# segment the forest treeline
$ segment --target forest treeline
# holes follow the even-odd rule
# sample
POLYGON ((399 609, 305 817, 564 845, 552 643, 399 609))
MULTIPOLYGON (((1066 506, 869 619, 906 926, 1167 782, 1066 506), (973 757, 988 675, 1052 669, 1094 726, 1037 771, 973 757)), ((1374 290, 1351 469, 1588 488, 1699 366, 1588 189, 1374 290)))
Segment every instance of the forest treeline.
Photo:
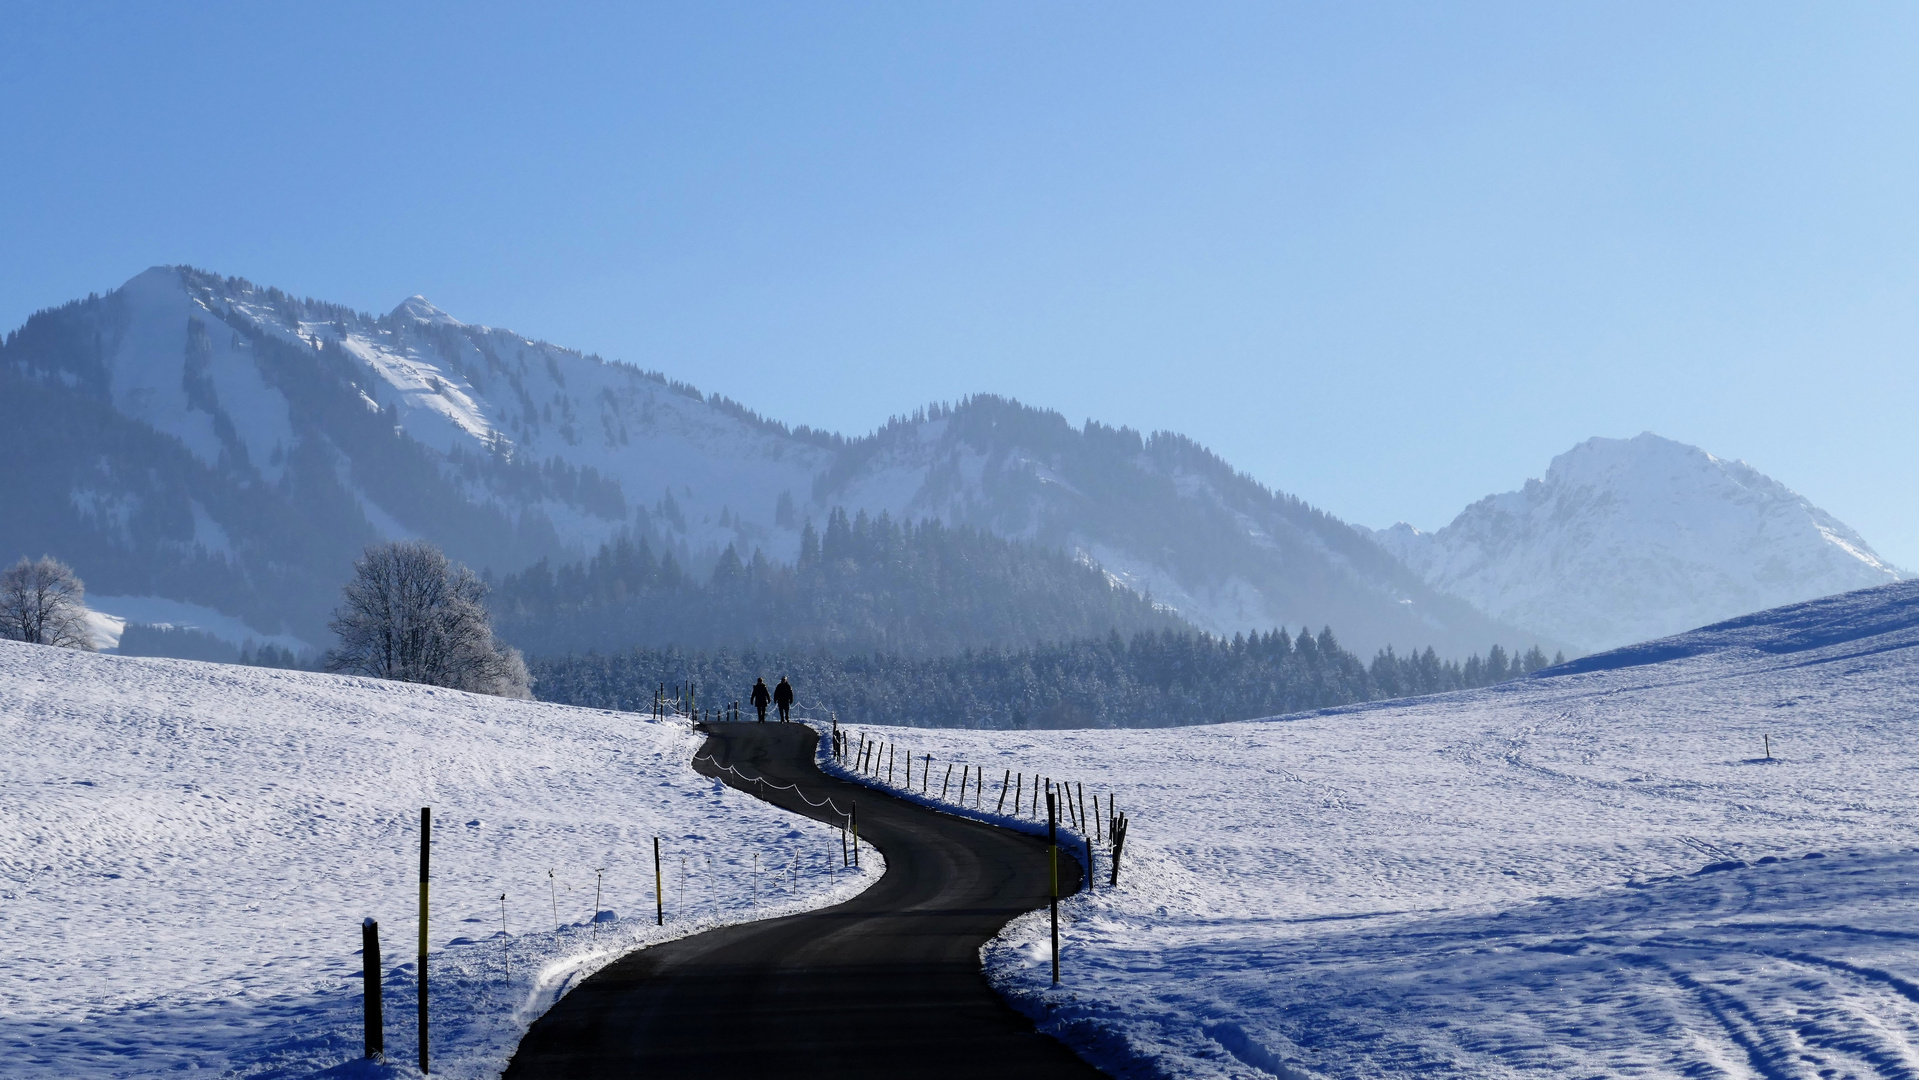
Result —
POLYGON ((1065 554, 930 520, 902 525, 883 513, 876 518, 833 509, 823 533, 806 523, 796 565, 773 563, 757 550, 747 559, 729 545, 704 581, 688 573, 670 551, 657 551, 646 538, 619 537, 587 561, 554 569, 544 560, 496 582, 488 602, 500 635, 531 655, 673 646, 698 650, 740 646, 925 657, 993 646, 1016 647, 1087 637, 1115 629, 1122 633, 1190 629, 1189 624, 1126 588, 1114 585, 1103 572, 1065 554))
POLYGON ((1369 664, 1341 647, 1329 627, 1315 635, 1303 628, 1296 638, 1284 630, 1230 638, 1173 630, 1105 635, 1011 650, 987 649, 940 657, 912 657, 891 653, 845 656, 822 651, 635 649, 605 654, 551 656, 530 661, 536 698, 573 705, 633 711, 651 710, 658 688, 690 688, 701 707, 745 700, 755 677, 791 679, 803 709, 816 716, 836 715, 840 722, 976 728, 1159 727, 1245 719, 1372 700, 1478 687, 1525 675, 1553 663, 1536 647, 1516 656, 1497 646, 1462 663, 1442 660, 1430 649, 1404 656, 1383 649, 1369 664))

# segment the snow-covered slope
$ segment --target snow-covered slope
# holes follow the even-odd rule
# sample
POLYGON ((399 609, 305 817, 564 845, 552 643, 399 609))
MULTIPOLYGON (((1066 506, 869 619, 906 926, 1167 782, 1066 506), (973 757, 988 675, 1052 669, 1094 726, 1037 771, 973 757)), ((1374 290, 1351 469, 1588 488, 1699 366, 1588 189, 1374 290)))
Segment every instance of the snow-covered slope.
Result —
POLYGON ((1212 631, 1328 624, 1362 653, 1387 644, 1459 654, 1536 640, 1431 587, 1344 523, 1254 482, 1182 436, 1069 424, 1059 415, 990 396, 921 411, 856 440, 777 423, 660 375, 452 317, 416 295, 379 318, 185 267, 155 267, 111 293, 38 314, 0 347, 0 439, 18 438, 19 453, 0 454, 0 492, 26 512, 0 523, 0 550, 52 551, 75 563, 96 594, 186 602, 243 619, 252 637, 292 636, 316 645, 351 557, 376 537, 427 536, 472 565, 509 573, 543 558, 575 561, 623 530, 648 537, 696 573, 707 572, 727 545, 792 562, 805 521, 823 522, 831 507, 972 526, 1076 553, 1212 631))
POLYGON ((1592 651, 1653 638, 1746 612, 1897 580, 1902 573, 1878 557, 1862 537, 1803 497, 1740 461, 1723 460, 1702 450, 1648 433, 1629 440, 1594 438, 1555 458, 1543 479, 1529 480, 1521 490, 1487 497, 1432 534, 1402 524, 1372 534, 1376 541, 1440 590, 1463 597, 1495 617, 1592 651))
POLYGON ((120 658, 0 641, 0 941, 0 1072, 11 1078, 148 1076, 195 1070, 236 1077, 305 1075, 359 1057, 360 919, 379 920, 387 978, 387 1046, 396 1062, 412 1058, 420 806, 434 808, 431 962, 435 1075, 496 1076, 528 1024, 577 980, 634 944, 848 896, 875 878, 880 860, 866 858, 864 875, 839 868, 839 833, 768 807, 690 771, 699 740, 682 724, 361 679, 179 661, 120 658), (667 872, 665 929, 654 927, 652 837, 661 836, 667 872), (597 886, 599 907, 622 917, 593 924, 597 886))
POLYGON ((1911 929, 1919 872, 1910 826, 1919 804, 1911 763, 1919 750, 1919 583, 1906 582, 1752 616, 1544 677, 1534 676, 1491 689, 1256 722, 1171 730, 994 733, 904 728, 862 732, 928 755, 935 798, 948 763, 985 770, 990 814, 1005 770, 1072 781, 1132 818, 1121 884, 1065 904, 1062 986, 1049 986, 1045 914, 1018 921, 986 952, 991 979, 1046 1026, 1119 1075, 1200 1077, 1901 1076, 1919 1074, 1919 937, 1911 929))

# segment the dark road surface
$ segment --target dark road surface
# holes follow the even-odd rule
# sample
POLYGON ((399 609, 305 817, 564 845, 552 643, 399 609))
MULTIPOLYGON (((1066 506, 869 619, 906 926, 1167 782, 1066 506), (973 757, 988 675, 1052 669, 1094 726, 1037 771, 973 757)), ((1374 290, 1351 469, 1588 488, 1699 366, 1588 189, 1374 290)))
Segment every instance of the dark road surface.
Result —
MULTIPOLYGON (((860 836, 884 852, 888 868, 879 882, 855 899, 820 911, 712 931, 639 950, 587 979, 533 1025, 505 1074, 511 1080, 550 1077, 965 1077, 971 1080, 1042 1077, 1058 1080, 1102 1075, 1006 1005, 989 987, 980 969, 979 947, 1016 915, 1048 903, 1051 862, 1044 839, 934 812, 819 773, 812 762, 817 733, 802 724, 708 724, 706 753, 751 775, 797 785, 814 800, 856 801, 860 836)), ((768 801, 798 814, 828 820, 791 792, 767 791, 768 801)), ((1062 851, 1059 864, 1062 895, 1080 887, 1080 864, 1062 851)), ((701 760, 702 773, 732 777, 701 760)))

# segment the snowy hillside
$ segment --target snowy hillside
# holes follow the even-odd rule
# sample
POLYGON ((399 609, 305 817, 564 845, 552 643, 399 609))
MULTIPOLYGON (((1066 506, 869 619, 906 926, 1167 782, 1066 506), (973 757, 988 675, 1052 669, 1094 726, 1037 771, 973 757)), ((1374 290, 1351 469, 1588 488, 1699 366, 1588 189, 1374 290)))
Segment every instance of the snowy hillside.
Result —
POLYGON ((1909 1076, 1919 1072, 1919 936, 1911 932, 1919 872, 1910 826, 1919 804, 1910 765, 1919 750, 1919 583, 1898 583, 1740 620, 1491 689, 1265 721, 1168 731, 992 733, 901 728, 856 732, 932 758, 930 787, 936 797, 948 763, 984 768, 990 814, 1004 769, 1074 781, 1132 817, 1121 887, 1067 903, 1063 986, 1049 988, 1044 914, 1015 923, 986 954, 994 982, 1050 1029, 1121 1074, 1194 1077, 1909 1076))
POLYGON ((1858 534, 1796 493, 1742 462, 1720 459, 1702 450, 1647 433, 1629 440, 1594 438, 1555 458, 1543 480, 1529 480, 1521 490, 1487 497, 1464 510, 1451 524, 1429 535, 1404 524, 1371 534, 1380 545, 1420 573, 1435 588, 1465 598, 1495 617, 1571 643, 1588 652, 1662 636, 1743 613, 1900 579, 1900 572, 1877 556, 1858 534))
POLYGON ((567 987, 634 943, 849 895, 874 879, 880 859, 868 857, 864 876, 838 868, 840 835, 698 777, 688 766, 699 742, 683 725, 394 683, 168 660, 138 660, 0 642, 0 923, 8 958, 0 967, 0 1049, 7 1077, 146 1076, 196 1069, 233 1077, 304 1075, 360 1056, 360 919, 379 919, 387 978, 387 1046, 406 1061, 414 1044, 418 807, 434 807, 432 958, 434 1073, 457 1077, 497 1076, 527 1025, 567 987), (667 869, 666 928, 654 927, 652 840, 661 836, 667 869), (620 917, 594 925, 596 869, 604 868, 599 907, 620 917))
POLYGON ((1347 525, 1255 483, 1185 438, 1086 425, 990 396, 921 411, 857 440, 783 425, 664 377, 483 325, 463 323, 416 296, 378 317, 187 268, 159 267, 138 275, 117 291, 38 314, 0 347, 0 436, 20 443, 0 458, 0 489, 21 512, 0 523, 0 549, 57 553, 77 566, 95 595, 188 604, 242 620, 252 636, 324 643, 324 616, 355 552, 374 537, 427 536, 473 566, 511 573, 542 559, 579 561, 622 530, 648 537, 697 574, 710 570, 726 546, 791 563, 805 522, 823 523, 834 506, 912 521, 931 516, 1076 554, 1203 627, 1219 631, 1330 624, 1356 648, 1437 646, 1450 655, 1533 640, 1434 590, 1347 525))

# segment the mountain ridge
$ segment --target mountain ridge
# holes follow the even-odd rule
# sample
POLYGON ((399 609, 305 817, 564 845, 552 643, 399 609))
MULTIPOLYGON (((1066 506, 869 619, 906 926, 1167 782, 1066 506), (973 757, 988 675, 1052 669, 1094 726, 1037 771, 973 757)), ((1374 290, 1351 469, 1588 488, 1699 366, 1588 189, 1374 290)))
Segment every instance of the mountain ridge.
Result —
POLYGON ((1518 490, 1486 496, 1470 505, 1442 529, 1427 534, 1402 523, 1369 534, 1376 543, 1421 574, 1431 586, 1461 596, 1493 615, 1596 651, 1666 636, 1754 611, 1899 580, 1908 575, 1879 557, 1859 534, 1796 492, 1744 462, 1720 458, 1696 447, 1647 432, 1630 439, 1592 438, 1555 457, 1543 478, 1530 479, 1518 490))
MULTIPOLYGON (((1339 519, 1258 483, 1183 436, 1067 422, 1061 415, 988 394, 918 410, 857 439, 782 423, 657 373, 455 318, 416 295, 380 317, 187 267, 154 267, 107 294, 38 313, 0 345, 0 374, 41 404, 15 413, 30 446, 50 417, 87 413, 122 441, 158 438, 153 454, 90 455, 80 442, 65 446, 56 467, 66 486, 42 485, 34 514, 0 531, 5 546, 67 551, 102 595, 166 595, 244 617, 265 636, 286 631, 317 643, 334 593, 358 547, 379 537, 426 536, 469 564, 509 573, 543 558, 577 562, 621 535, 646 537, 696 573, 709 569, 728 546, 792 563, 803 525, 837 504, 906 522, 930 518, 1072 553, 1211 631, 1331 624, 1355 648, 1436 646, 1451 656, 1535 640, 1430 587, 1339 519)), ((12 491, 33 486, 18 475, 1 477, 12 491)))

